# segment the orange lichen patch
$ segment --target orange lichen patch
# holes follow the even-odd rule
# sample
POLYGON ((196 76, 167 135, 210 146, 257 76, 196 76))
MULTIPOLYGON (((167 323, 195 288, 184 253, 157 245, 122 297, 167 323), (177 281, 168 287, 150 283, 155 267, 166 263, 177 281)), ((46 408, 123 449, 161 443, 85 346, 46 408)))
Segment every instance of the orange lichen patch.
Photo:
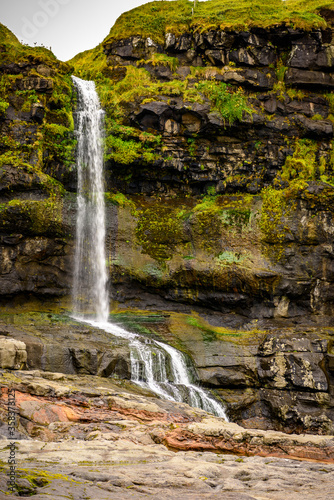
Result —
POLYGON ((29 420, 42 425, 48 425, 53 422, 59 422, 78 421, 80 418, 80 416, 70 408, 67 407, 61 404, 53 404, 48 402, 34 401, 22 401, 19 405, 19 415, 29 420))
POLYGON ((177 413, 173 413, 153 412, 128 408, 123 408, 116 406, 111 406, 111 409, 119 414, 127 417, 127 418, 143 422, 159 421, 163 422, 184 423, 199 420, 199 419, 188 417, 184 415, 177 413))
MULTIPOLYGON (((55 403, 48 401, 43 398, 36 397, 26 393, 22 393, 18 391, 15 391, 15 405, 18 410, 19 415, 35 423, 43 425, 48 425, 53 422, 64 422, 77 421, 81 418, 79 414, 69 407, 61 403, 55 403)), ((2 405, 7 403, 7 395, 8 391, 7 388, 1 388, 2 393, 1 400, 2 405)))

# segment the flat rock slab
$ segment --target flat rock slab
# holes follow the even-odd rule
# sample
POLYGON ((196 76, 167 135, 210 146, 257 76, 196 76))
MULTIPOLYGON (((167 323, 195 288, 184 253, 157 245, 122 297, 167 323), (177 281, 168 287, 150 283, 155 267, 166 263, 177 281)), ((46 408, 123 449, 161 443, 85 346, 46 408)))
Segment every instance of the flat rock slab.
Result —
POLYGON ((323 500, 331 498, 334 481, 334 436, 285 434, 280 432, 244 428, 184 404, 165 401, 131 384, 93 376, 66 375, 36 371, 5 371, 0 374, 1 393, 0 404, 0 491, 0 498, 10 499, 19 496, 32 496, 37 500, 72 498, 76 500, 122 500, 152 497, 172 500, 218 498, 226 500, 274 500, 278 499, 323 500), (12 440, 16 442, 17 479, 16 495, 7 495, 8 459, 12 440), (14 438, 6 436, 8 391, 9 386, 15 390, 15 403, 17 410, 17 430, 14 438))
MULTIPOLYGON (((93 500, 115 500, 138 499, 150 497, 176 500, 189 499, 220 498, 226 500, 245 500, 260 499, 273 500, 287 498, 294 500, 308 499, 327 500, 332 497, 332 490, 334 478, 334 466, 302 461, 273 458, 251 457, 237 457, 233 455, 193 452, 183 452, 175 453, 160 445, 141 446, 126 440, 114 443, 103 440, 96 440, 92 443, 81 441, 74 441, 47 444, 35 441, 20 441, 17 453, 19 462, 18 475, 18 483, 32 494, 36 500, 67 498, 93 500)), ((0 491, 6 493, 5 468, 2 468, 2 476, 0 480, 0 491)), ((4 446, 9 443, 0 441, 0 454, 2 461, 9 452, 4 446)), ((9 499, 18 497, 5 495, 9 499)))

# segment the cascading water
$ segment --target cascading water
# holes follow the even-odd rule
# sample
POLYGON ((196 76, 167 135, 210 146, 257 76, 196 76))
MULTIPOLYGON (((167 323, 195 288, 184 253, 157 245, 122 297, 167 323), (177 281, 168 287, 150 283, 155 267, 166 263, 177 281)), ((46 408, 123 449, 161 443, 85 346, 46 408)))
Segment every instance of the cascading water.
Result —
POLYGON ((171 400, 188 403, 192 406, 201 408, 218 416, 226 419, 224 408, 202 389, 193 384, 189 372, 184 355, 169 345, 131 333, 108 321, 109 310, 108 305, 106 260, 105 251, 105 214, 103 180, 103 159, 102 134, 103 114, 95 88, 94 82, 85 81, 73 76, 72 78, 77 90, 78 106, 76 117, 76 125, 78 141, 77 163, 78 187, 76 242, 73 293, 73 302, 76 320, 84 321, 113 335, 128 339, 131 353, 131 377, 132 381, 151 390, 162 397, 171 400))
POLYGON ((78 187, 75 262, 73 292, 73 300, 75 312, 80 316, 93 313, 96 318, 101 321, 106 321, 108 317, 107 275, 105 253, 105 214, 103 180, 103 159, 102 134, 103 114, 95 88, 94 82, 84 81, 76 77, 72 77, 77 90, 78 100, 78 107, 76 115, 78 145, 77 160, 78 187))

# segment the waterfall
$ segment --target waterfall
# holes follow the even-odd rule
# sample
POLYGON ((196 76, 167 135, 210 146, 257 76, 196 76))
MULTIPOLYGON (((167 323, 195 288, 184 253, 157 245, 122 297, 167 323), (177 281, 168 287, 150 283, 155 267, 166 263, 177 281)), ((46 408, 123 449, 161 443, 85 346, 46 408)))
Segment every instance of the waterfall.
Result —
POLYGON ((77 165, 78 185, 76 235, 75 260, 73 291, 73 300, 75 313, 80 316, 92 315, 101 321, 106 321, 109 313, 108 306, 106 257, 105 252, 105 216, 103 178, 103 150, 102 146, 103 114, 95 88, 94 82, 82 80, 73 76, 73 80, 77 90, 78 105, 76 115, 76 124, 78 144, 77 149, 77 165))
POLYGON ((76 128, 78 141, 77 156, 78 189, 77 200, 76 240, 73 289, 74 318, 84 321, 113 335, 129 340, 131 363, 131 380, 141 386, 149 389, 165 399, 187 403, 192 406, 201 408, 218 416, 227 419, 223 407, 205 391, 193 383, 183 354, 170 346, 154 340, 149 340, 139 335, 127 331, 115 324, 108 322, 109 312, 107 286, 107 271, 105 249, 105 214, 103 180, 103 156, 102 137, 103 114, 95 88, 94 82, 82 80, 72 76, 77 92, 76 128))

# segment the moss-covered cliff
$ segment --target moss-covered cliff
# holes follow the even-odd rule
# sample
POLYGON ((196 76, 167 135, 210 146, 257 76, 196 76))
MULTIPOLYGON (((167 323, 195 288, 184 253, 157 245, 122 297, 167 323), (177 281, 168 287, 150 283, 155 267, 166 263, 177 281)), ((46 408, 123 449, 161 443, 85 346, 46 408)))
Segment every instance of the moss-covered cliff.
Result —
POLYGON ((333 432, 333 379, 332 344, 334 260, 333 221, 334 199, 334 163, 333 140, 334 106, 334 12, 332 2, 316 0, 263 2, 214 0, 195 3, 183 0, 151 2, 122 15, 100 46, 80 54, 67 64, 58 61, 47 49, 22 46, 6 28, 1 26, 0 62, 1 82, 0 121, 0 294, 11 302, 15 296, 69 296, 73 250, 75 173, 74 162, 75 142, 74 129, 75 97, 70 76, 73 71, 77 76, 95 80, 106 115, 105 161, 106 165, 107 241, 110 295, 114 309, 133 308, 166 310, 164 323, 155 329, 143 322, 140 333, 154 334, 186 351, 194 358, 200 380, 209 387, 218 388, 233 417, 246 425, 271 426, 281 429, 333 432))
POLYGON ((189 2, 151 2, 122 15, 101 45, 72 59, 77 75, 95 79, 102 103, 106 110, 106 158, 109 199, 119 204, 127 201, 115 192, 137 197, 120 206, 117 235, 110 247, 111 276, 118 289, 113 298, 136 303, 145 291, 150 294, 145 306, 158 295, 175 302, 182 302, 226 313, 237 313, 245 318, 302 317, 306 314, 332 315, 333 306, 332 289, 332 210, 334 154, 333 147, 334 97, 334 9, 329 2, 277 1, 267 6, 255 1, 233 3, 221 1, 198 2, 195 7, 189 2))
POLYGON ((63 201, 65 192, 64 184, 75 189, 74 162, 75 147, 73 114, 74 98, 71 79, 72 67, 57 60, 50 51, 42 47, 29 47, 21 44, 5 26, 0 25, 0 133, 1 137, 0 150, 0 275, 0 294, 6 296, 23 292, 50 294, 63 294, 68 291, 68 240, 69 226, 64 221, 63 201))

